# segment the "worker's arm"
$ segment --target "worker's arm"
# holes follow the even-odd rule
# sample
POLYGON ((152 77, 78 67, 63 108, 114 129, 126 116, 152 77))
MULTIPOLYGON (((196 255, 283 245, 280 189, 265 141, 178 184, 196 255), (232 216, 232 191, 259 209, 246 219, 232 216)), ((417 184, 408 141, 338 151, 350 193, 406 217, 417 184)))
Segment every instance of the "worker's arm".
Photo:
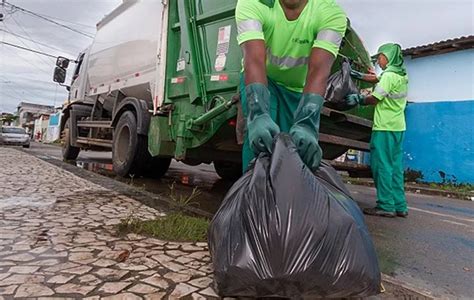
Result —
POLYGON ((237 3, 235 15, 238 33, 237 40, 243 51, 243 57, 245 84, 246 86, 253 83, 259 83, 267 85, 266 68, 266 58, 265 37, 263 32, 263 28, 266 21, 266 15, 268 7, 258 1, 250 0, 239 0, 237 3))
POLYGON ((355 70, 351 70, 351 76, 355 78, 366 82, 373 83, 375 84, 379 82, 379 80, 377 76, 374 71, 370 70, 369 69, 369 73, 363 73, 355 70))
POLYGON ((300 156, 305 164, 313 171, 317 170, 322 158, 322 150, 318 143, 319 137, 320 113, 323 106, 325 91, 326 93, 327 81, 333 64, 335 59, 335 55, 327 50, 318 47, 314 47, 310 55, 306 83, 300 102, 297 109, 294 114, 294 123, 290 130, 290 133, 300 156))
POLYGON ((318 47, 314 47, 309 58, 308 72, 304 91, 297 109, 294 114, 294 123, 289 132, 297 149, 300 156, 305 164, 312 170, 316 170, 320 163, 322 158, 322 150, 318 143, 319 137, 320 115, 324 100, 323 96, 326 91, 327 81, 330 74, 331 68, 335 59, 335 55, 327 50, 318 47))
POLYGON ((364 103, 364 105, 377 105, 379 101, 379 100, 372 95, 367 95, 369 96, 365 96, 364 103))
POLYGON ((243 51, 244 63, 245 93, 242 97, 246 103, 247 113, 247 134, 250 147, 257 156, 261 152, 272 152, 273 138, 281 131, 276 123, 271 119, 270 112, 270 100, 271 96, 267 86, 265 39, 263 29, 265 22, 264 14, 265 6, 258 1, 243 0, 239 0, 236 9, 236 19, 238 30, 237 40, 243 51))
POLYGON ((251 41, 244 42, 241 47, 242 47, 244 60, 244 70, 245 84, 248 85, 254 83, 261 83, 267 86, 266 63, 266 57, 265 44, 263 40, 249 40, 251 41))
POLYGON ((304 94, 316 94, 324 96, 326 92, 327 82, 333 64, 337 56, 347 28, 347 18, 345 13, 338 5, 334 4, 322 3, 317 12, 315 18, 317 21, 314 28, 317 34, 313 43, 309 59, 308 72, 304 89, 304 94))
POLYGON ((305 86, 304 91, 305 94, 311 93, 313 94, 324 95, 326 91, 328 77, 329 77, 331 70, 333 64, 335 59, 334 55, 328 51, 324 49, 318 48, 313 48, 310 56, 308 68, 308 72, 305 86))
POLYGON ((380 101, 384 101, 385 98, 389 96, 392 86, 390 77, 393 76, 389 73, 383 73, 379 81, 374 90, 374 92, 370 95, 366 96, 359 94, 351 94, 346 96, 346 103, 348 107, 354 107, 358 105, 377 105, 380 101))
POLYGON ((242 47, 244 59, 244 75, 246 88, 245 92, 245 96, 247 104, 247 122, 248 136, 250 147, 257 156, 261 152, 271 152, 274 137, 280 132, 279 128, 271 118, 270 113, 270 93, 267 87, 266 64, 266 54, 264 40, 250 40, 242 43, 242 47))
POLYGON ((376 74, 362 74, 362 77, 360 78, 359 79, 366 82, 373 83, 375 83, 374 84, 379 82, 379 80, 376 74))
POLYGON ((377 104, 379 100, 375 97, 371 95, 366 96, 361 94, 350 94, 345 97, 346 100, 346 104, 348 108, 352 108, 357 106, 359 105, 363 106, 370 105, 377 105, 377 104))
POLYGON ((300 156, 305 164, 313 171, 318 167, 322 158, 322 150, 318 143, 319 137, 320 114, 324 101, 323 97, 326 93, 327 81, 331 71, 332 66, 336 58, 347 27, 347 22, 346 15, 339 6, 331 4, 323 3, 314 18, 318 20, 315 30, 318 34, 315 38, 309 58, 307 78, 302 97, 297 109, 294 114, 294 123, 290 130, 290 133, 300 156))

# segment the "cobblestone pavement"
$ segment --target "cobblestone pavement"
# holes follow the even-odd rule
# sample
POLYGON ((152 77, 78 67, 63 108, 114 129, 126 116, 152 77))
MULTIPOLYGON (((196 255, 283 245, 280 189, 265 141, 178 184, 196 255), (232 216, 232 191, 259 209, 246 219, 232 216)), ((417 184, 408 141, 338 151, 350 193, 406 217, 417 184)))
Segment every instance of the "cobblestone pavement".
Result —
POLYGON ((172 243, 133 234, 122 237, 116 235, 115 226, 123 219, 132 214, 136 217, 147 219, 163 216, 161 212, 143 205, 132 199, 103 188, 18 150, 0 147, 0 299, 32 297, 44 298, 51 297, 96 299, 208 299, 217 297, 210 286, 212 282, 209 264, 210 259, 206 243, 172 243))

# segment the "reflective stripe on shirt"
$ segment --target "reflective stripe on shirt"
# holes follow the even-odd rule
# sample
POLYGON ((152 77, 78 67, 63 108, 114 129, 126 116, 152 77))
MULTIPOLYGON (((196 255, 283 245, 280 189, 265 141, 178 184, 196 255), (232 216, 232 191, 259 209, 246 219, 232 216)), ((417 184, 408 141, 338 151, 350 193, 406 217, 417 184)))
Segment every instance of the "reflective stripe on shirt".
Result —
POLYGON ((389 96, 392 99, 403 99, 407 97, 407 93, 405 91, 405 93, 389 94, 388 98, 389 96))
POLYGON ((244 20, 246 21, 239 22, 237 28, 238 26, 238 34, 241 34, 247 32, 253 32, 257 31, 258 32, 262 32, 262 25, 260 21, 256 20, 244 20))
POLYGON ((402 99, 407 97, 407 93, 406 92, 396 93, 391 94, 385 91, 382 87, 378 86, 377 85, 374 92, 381 95, 383 97, 387 97, 393 99, 402 99))
POLYGON ((282 57, 277 56, 272 54, 270 49, 268 47, 267 52, 267 58, 271 64, 279 67, 290 68, 298 67, 300 66, 307 65, 309 61, 309 57, 305 57, 295 58, 286 56, 282 57))
POLYGON ((386 97, 388 96, 388 92, 385 91, 381 86, 377 85, 375 88, 375 91, 374 92, 381 95, 381 96, 386 97))
POLYGON ((332 43, 338 46, 338 48, 341 44, 343 39, 343 36, 339 33, 335 31, 331 30, 323 30, 319 32, 316 39, 322 41, 324 41, 332 43))

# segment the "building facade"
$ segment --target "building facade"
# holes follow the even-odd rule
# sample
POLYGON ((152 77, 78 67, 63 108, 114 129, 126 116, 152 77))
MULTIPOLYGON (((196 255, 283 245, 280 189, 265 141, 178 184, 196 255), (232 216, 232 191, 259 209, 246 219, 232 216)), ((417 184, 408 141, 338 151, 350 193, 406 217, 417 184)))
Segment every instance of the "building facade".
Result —
POLYGON ((21 102, 17 108, 17 117, 18 115, 17 125, 24 128, 29 130, 31 132, 33 131, 35 123, 35 119, 39 118, 42 115, 49 115, 55 113, 55 109, 54 106, 43 105, 25 102, 21 102))
POLYGON ((474 36, 471 36, 403 50, 409 77, 409 102, 406 111, 407 128, 404 147, 406 168, 421 173, 420 181, 452 183, 474 183, 474 52, 474 36))
POLYGON ((62 116, 61 112, 58 112, 58 113, 50 115, 47 133, 46 141, 50 143, 56 141, 60 139, 60 128, 61 116, 62 116))

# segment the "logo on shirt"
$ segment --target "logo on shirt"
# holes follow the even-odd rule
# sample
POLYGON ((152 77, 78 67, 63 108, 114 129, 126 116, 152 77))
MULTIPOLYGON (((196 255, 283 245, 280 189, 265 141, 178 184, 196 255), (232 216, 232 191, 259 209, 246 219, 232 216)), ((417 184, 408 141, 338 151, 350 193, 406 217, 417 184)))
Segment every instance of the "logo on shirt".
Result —
POLYGON ((306 44, 310 44, 311 42, 311 41, 307 39, 293 38, 292 41, 294 43, 300 44, 301 45, 306 44))

